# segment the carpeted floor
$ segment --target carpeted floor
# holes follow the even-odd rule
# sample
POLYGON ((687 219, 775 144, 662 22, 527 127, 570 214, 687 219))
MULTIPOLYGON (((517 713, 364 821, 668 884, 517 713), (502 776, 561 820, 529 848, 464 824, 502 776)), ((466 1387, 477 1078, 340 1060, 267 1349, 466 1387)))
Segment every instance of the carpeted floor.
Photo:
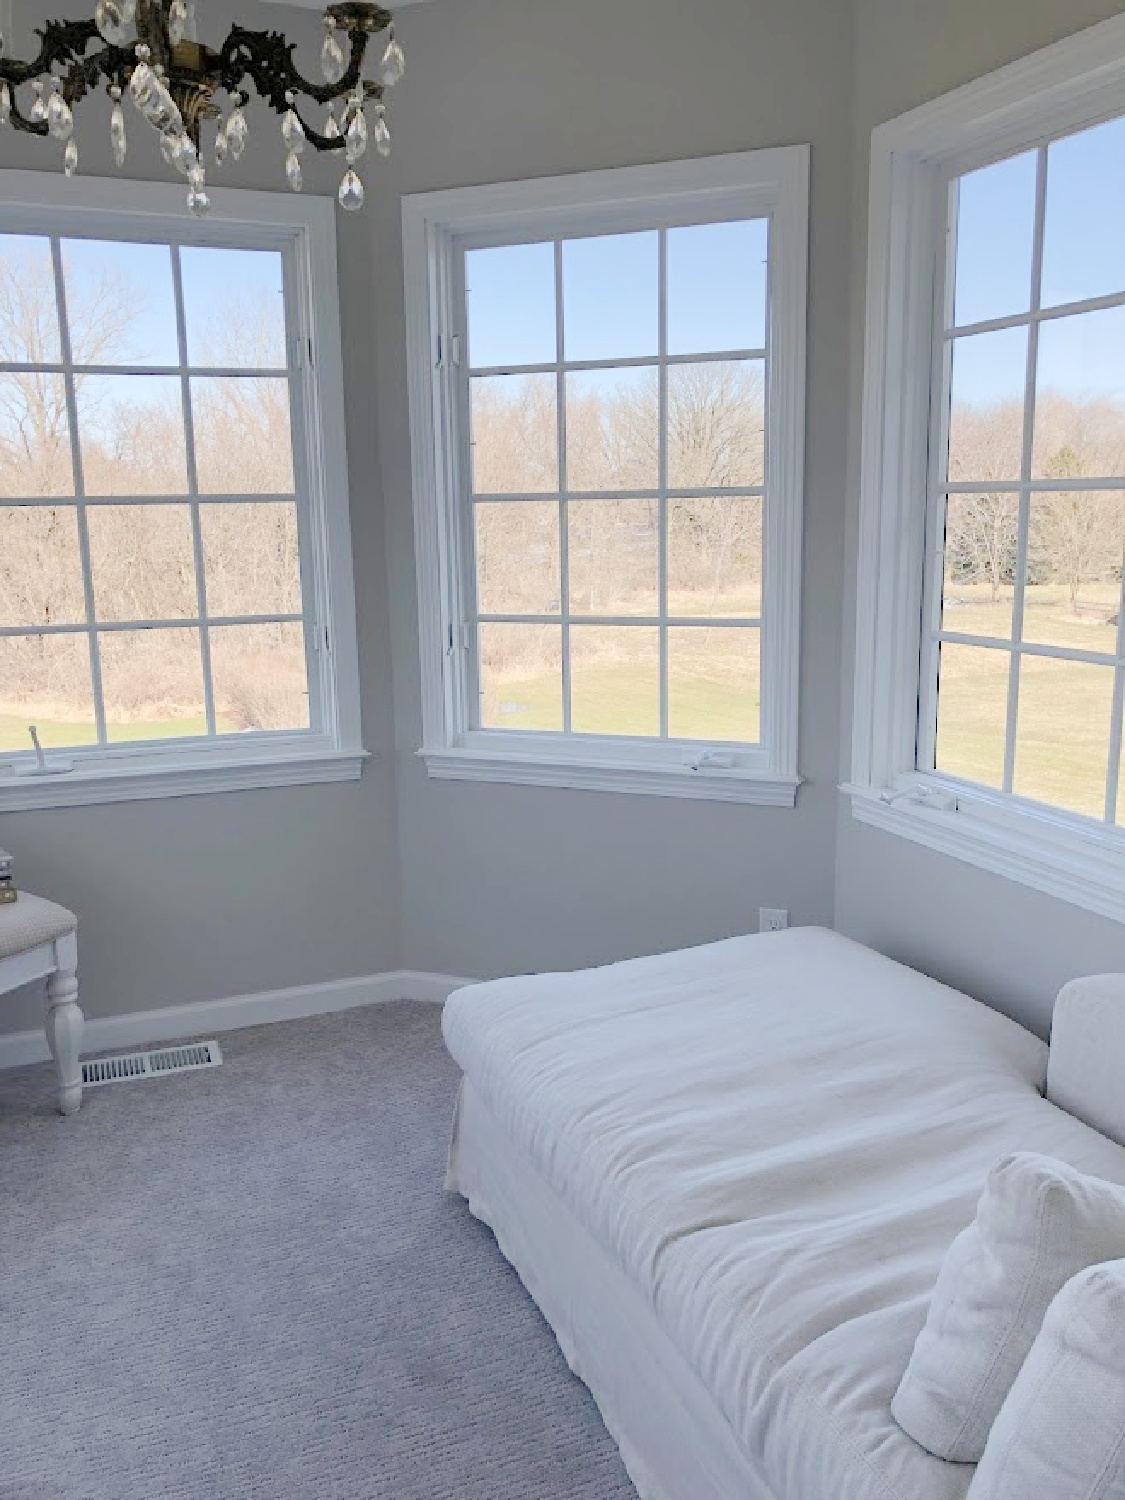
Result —
POLYGON ((585 1387, 571 1377, 551 1334, 489 1234, 441 1184, 456 1074, 441 1045, 438 1008, 405 1003, 222 1035, 223 1068, 88 1091, 81 1114, 66 1121, 54 1113, 48 1068, 0 1074, 0 1500, 454 1500, 636 1500, 585 1387))

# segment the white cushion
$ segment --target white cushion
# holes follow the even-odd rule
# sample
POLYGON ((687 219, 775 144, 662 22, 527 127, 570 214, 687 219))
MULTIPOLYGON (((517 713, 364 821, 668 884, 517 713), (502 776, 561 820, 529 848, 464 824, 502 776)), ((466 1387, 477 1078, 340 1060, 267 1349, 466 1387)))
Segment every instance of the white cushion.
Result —
POLYGON ((1104 974, 1075 980, 1061 989, 1054 1009, 1049 1058, 1047 1096, 1053 1103, 1120 1143, 1125 1145, 1125 974, 1104 974))
POLYGON ((15 902, 0 905, 0 959, 16 956, 56 939, 77 928, 77 917, 62 906, 22 891, 15 902))
POLYGON ((967 1500, 1115 1500, 1125 1494, 1125 1259, 1080 1272, 1057 1296, 993 1428, 967 1500))
POLYGON ((991 1429, 1033 1343, 1053 1298, 1074 1275, 1096 1263, 1125 1256, 1125 1190, 1044 1156, 1020 1153, 1006 1157, 991 1173, 974 1222, 953 1242, 941 1269, 926 1321, 892 1405, 892 1414, 903 1429, 929 1452, 950 1461, 969 1463, 981 1459, 991 1429))

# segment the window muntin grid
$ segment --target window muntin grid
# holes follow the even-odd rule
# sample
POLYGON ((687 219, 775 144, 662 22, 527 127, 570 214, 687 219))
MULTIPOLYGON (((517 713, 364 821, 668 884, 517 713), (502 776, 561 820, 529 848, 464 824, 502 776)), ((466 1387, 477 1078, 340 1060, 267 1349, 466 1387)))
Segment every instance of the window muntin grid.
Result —
MULTIPOLYGON (((541 279, 553 302, 553 327, 534 306, 520 307, 525 347, 541 357, 524 362, 474 363, 467 250, 460 253, 460 280, 466 299, 464 395, 466 438, 462 555, 466 558, 467 635, 471 645, 471 727, 481 729, 571 735, 601 735, 755 746, 761 743, 762 699, 770 688, 761 671, 764 619, 762 592, 768 476, 766 444, 768 396, 769 219, 730 220, 732 227, 760 227, 764 232, 764 283, 758 343, 726 349, 711 327, 693 347, 680 322, 670 351, 669 237, 700 225, 548 238, 532 243, 489 244, 488 251, 542 252, 541 279), (600 358, 567 358, 566 247, 592 247, 648 237, 657 245, 651 352, 600 358), (742 609, 676 610, 671 540, 684 507, 706 508, 724 502, 753 509, 748 530, 756 536, 757 572, 742 609), (738 373, 760 371, 760 453, 751 454, 750 471, 722 477, 691 471, 669 442, 670 399, 692 378, 737 385, 738 373), (615 469, 611 460, 577 462, 568 431, 585 390, 613 383, 627 396, 655 379, 655 409, 649 415, 656 438, 644 461, 615 469), (604 529, 648 509, 649 537, 638 522, 636 548, 652 554, 647 603, 615 601, 608 607, 576 607, 576 578, 587 570, 594 547, 577 545, 575 536, 595 529, 588 520, 600 510, 604 529), (496 595, 482 542, 482 517, 520 506, 540 536, 528 587, 533 607, 493 608, 496 595), (521 432, 520 467, 501 477, 480 451, 477 401, 485 382, 495 391, 519 382, 534 392, 543 420, 532 438, 521 432), (504 711, 521 705, 490 705, 486 665, 502 632, 523 628, 541 666, 558 684, 531 715, 504 711), (746 688, 741 714, 731 703, 707 709, 707 733, 698 732, 682 705, 699 675, 700 660, 673 679, 672 669, 688 642, 705 638, 711 654, 702 675, 726 654, 738 682, 746 688), (623 715, 590 710, 583 682, 596 631, 623 666, 621 689, 641 686, 645 702, 623 715)), ((629 330, 635 347, 647 348, 644 327, 629 330)))
MULTIPOLYGON (((1110 396, 1075 396, 1059 373, 1069 362, 1073 387, 1074 351, 1060 362, 1056 349, 1090 334, 1092 319, 1102 323, 1095 345, 1125 333, 1125 261, 1094 252, 1085 270, 1072 238, 1075 153, 1093 152, 1125 174, 1125 121, 1065 134, 950 181, 944 241, 945 280, 936 307, 932 493, 929 510, 917 767, 1113 824, 1125 818, 1119 795, 1125 672, 1125 441, 1125 356, 1110 396), (1017 171, 1023 174, 1027 214, 1013 213, 1006 197, 1006 247, 1004 284, 993 284, 991 309, 977 287, 965 298, 958 283, 974 269, 965 239, 981 264, 979 223, 963 234, 964 196, 992 179, 999 204, 1017 171), (974 385, 974 365, 989 369, 994 388, 1008 391, 985 421, 959 396, 958 383, 974 385), (991 618, 965 597, 966 551, 988 592, 991 618), (1073 622, 1051 616, 1051 592, 1068 582, 1073 622), (1100 538, 1082 559, 1082 536, 1100 538), (1079 417, 1092 419, 1083 438, 1079 417)), ((1095 204, 1083 233, 1109 243, 1108 227, 1095 204)))
MULTIPOLYGON (((88 713, 74 724, 44 708, 42 689, 0 711, 0 749, 25 750, 27 722, 39 722, 44 744, 84 749, 117 745, 204 743, 234 734, 308 736, 319 727, 305 539, 307 501, 297 449, 298 373, 292 368, 288 251, 266 248, 34 233, 0 236, 0 245, 39 249, 49 260, 50 303, 24 346, 0 350, 0 383, 46 382, 59 401, 54 431, 63 441, 47 483, 22 487, 17 476, 0 485, 0 535, 6 519, 13 538, 20 521, 73 536, 81 602, 52 617, 49 586, 42 589, 43 615, 13 614, 17 594, 35 595, 34 579, 8 576, 8 610, 0 587, 0 655, 18 678, 21 657, 36 653, 66 663, 64 695, 88 702, 88 713), (92 359, 72 347, 72 321, 92 314, 77 296, 79 269, 131 258, 163 265, 167 305, 147 310, 150 358, 119 356, 129 329, 116 341, 111 326, 92 359), (138 412, 125 484, 117 482, 111 460, 92 478, 86 440, 98 427, 89 411, 106 392, 152 394, 161 395, 165 420, 174 411, 182 463, 168 467, 164 450, 146 450, 144 411, 138 412), (188 350, 202 342, 209 283, 200 268, 221 258, 227 293, 243 271, 246 291, 275 281, 282 305, 222 347, 192 361, 188 350), (148 585, 149 606, 130 610, 99 596, 99 530, 113 518, 121 537, 137 542, 134 576, 148 585), (197 423, 227 406, 229 427, 252 438, 255 396, 273 409, 264 462, 241 458, 243 484, 230 483, 230 446, 197 436, 197 423), (187 699, 198 666, 197 715, 137 716, 113 694, 114 675, 130 679, 126 698, 136 697, 138 664, 165 651, 150 667, 150 680, 187 699), (182 528, 181 566, 169 572, 167 593, 153 604, 152 558, 146 560, 143 534, 182 528), (256 565, 274 549, 272 588, 255 575, 233 584, 222 563, 235 552, 249 553, 257 543, 256 565), (86 660, 85 690, 76 669, 79 650, 86 660), (256 282, 250 265, 268 273, 256 282)), ((44 570, 66 560, 56 543, 39 548, 44 570)), ((121 299, 108 315, 124 319, 121 299)))

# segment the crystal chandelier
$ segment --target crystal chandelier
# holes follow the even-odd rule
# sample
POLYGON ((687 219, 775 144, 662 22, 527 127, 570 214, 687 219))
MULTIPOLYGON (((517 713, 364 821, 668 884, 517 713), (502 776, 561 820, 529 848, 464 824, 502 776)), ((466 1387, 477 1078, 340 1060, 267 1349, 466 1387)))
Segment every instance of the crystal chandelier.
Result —
POLYGON ((0 123, 60 143, 66 176, 75 175, 80 157, 74 107, 90 92, 104 86, 112 101, 110 133, 115 162, 122 167, 127 153, 126 95, 159 137, 164 159, 188 179, 188 207, 199 216, 210 210, 204 155, 204 125, 215 121, 213 149, 215 164, 242 156, 250 132, 246 109, 254 93, 278 113, 286 179, 293 192, 302 190, 302 154, 306 148, 341 154, 346 165, 338 194, 341 207, 352 212, 364 206, 365 189, 357 167, 370 145, 383 157, 391 151, 383 96, 403 76, 405 61, 389 11, 363 0, 342 0, 327 7, 321 61, 324 83, 304 79, 293 62, 294 45, 278 32, 254 32, 235 24, 217 52, 195 40, 192 0, 98 0, 92 21, 48 21, 40 33, 40 54, 30 63, 6 58, 0 36, 0 123), (373 36, 388 33, 375 82, 362 76, 373 36), (310 120, 312 106, 327 110, 317 129, 310 120))

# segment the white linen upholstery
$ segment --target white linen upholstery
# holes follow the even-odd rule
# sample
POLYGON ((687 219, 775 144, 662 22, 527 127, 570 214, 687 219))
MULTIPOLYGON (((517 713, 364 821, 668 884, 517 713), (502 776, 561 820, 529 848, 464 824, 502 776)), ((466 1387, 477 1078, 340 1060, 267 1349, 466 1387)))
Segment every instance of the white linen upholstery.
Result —
POLYGON ((791 1500, 962 1500, 972 1468, 942 1462, 921 1449, 894 1423, 889 1406, 920 1330, 943 1258, 955 1236, 970 1222, 988 1173, 1005 1152, 1042 1151, 1105 1179, 1125 1183, 1125 1151, 1042 1099, 1047 1057, 1044 1043, 994 1011, 825 930, 796 929, 574 974, 505 980, 460 991, 446 1003, 446 1043, 492 1118, 606 1255, 623 1270, 658 1325, 698 1377, 770 1490, 791 1500))
POLYGON ((29 893, 21 892, 16 902, 0 905, 0 960, 13 957, 55 940, 69 932, 76 930, 78 923, 75 915, 61 906, 29 893))
POLYGON ((1047 1095, 1053 1102, 1121 1144, 1125 1144, 1125 974, 1105 974, 1078 979, 1064 986, 1057 999, 1053 1016, 1048 1073, 1047 1095))
POLYGON ((1098 1262, 1125 1256, 1125 1189, 1082 1174, 1063 1163, 1041 1156, 1019 1153, 1006 1157, 990 1175, 973 1223, 956 1239, 942 1265, 926 1321, 892 1405, 892 1415, 912 1438, 937 1457, 956 1462, 978 1462, 993 1425, 1035 1339, 1052 1300, 1074 1275, 1098 1262))
POLYGON ((1125 1492, 1125 1259, 1080 1272, 1058 1295, 995 1424, 969 1493, 969 1500, 1118 1500, 1125 1492))

